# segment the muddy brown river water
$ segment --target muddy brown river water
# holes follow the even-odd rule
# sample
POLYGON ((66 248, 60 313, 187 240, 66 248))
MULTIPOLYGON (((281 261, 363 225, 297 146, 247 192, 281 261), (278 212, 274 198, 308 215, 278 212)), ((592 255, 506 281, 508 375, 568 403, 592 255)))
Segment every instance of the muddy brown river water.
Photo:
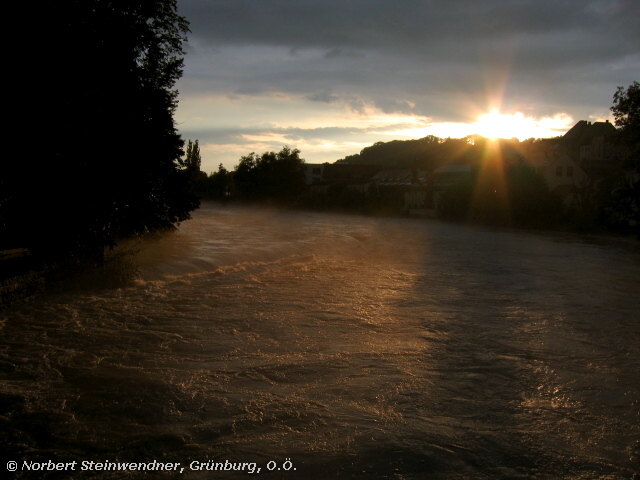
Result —
POLYGON ((0 313, 0 442, 4 443, 0 470, 7 472, 16 461, 12 478, 208 478, 349 479, 632 479, 640 466, 640 248, 631 242, 586 239, 580 236, 491 230, 426 220, 379 218, 204 205, 175 233, 144 245, 134 260, 139 272, 132 284, 118 288, 85 288, 50 295, 0 313))

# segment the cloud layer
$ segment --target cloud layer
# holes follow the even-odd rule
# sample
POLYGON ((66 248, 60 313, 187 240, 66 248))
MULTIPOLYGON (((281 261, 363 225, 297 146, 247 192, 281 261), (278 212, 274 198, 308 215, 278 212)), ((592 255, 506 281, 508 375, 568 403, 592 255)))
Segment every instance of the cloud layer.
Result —
POLYGON ((384 132, 406 130, 407 122, 425 127, 445 123, 472 123, 479 115, 495 107, 506 113, 520 113, 538 119, 563 113, 575 119, 606 118, 616 86, 630 84, 640 77, 640 35, 636 24, 640 16, 640 3, 635 0, 516 0, 507 2, 500 0, 339 0, 178 0, 178 9, 191 23, 184 76, 178 85, 181 101, 177 117, 184 138, 199 138, 203 147, 203 162, 209 169, 221 162, 232 168, 238 152, 281 148, 283 139, 301 150, 307 161, 333 161, 384 138, 384 132))

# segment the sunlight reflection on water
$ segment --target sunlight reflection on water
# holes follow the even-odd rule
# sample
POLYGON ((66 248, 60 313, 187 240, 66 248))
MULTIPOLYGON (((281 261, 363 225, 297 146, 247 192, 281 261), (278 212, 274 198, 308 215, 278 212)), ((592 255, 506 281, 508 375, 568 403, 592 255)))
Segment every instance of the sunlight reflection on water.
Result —
MULTIPOLYGON (((262 462, 291 458, 302 478, 606 478, 631 478, 637 459, 639 402, 640 330, 636 292, 640 290, 640 255, 635 247, 585 244, 575 237, 484 230, 426 221, 227 208, 205 205, 191 221, 137 255, 142 274, 135 285, 126 288, 61 294, 10 310, 4 324, 1 356, 3 418, 10 453, 20 458, 73 457, 148 460, 161 458, 184 463, 207 458, 262 462)), ((208 478, 204 473, 186 472, 183 478, 208 478)))

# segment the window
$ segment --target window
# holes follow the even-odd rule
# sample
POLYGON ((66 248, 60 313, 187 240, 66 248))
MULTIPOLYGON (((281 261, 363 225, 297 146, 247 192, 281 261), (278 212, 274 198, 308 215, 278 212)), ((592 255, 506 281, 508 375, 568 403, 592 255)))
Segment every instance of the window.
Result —
POLYGON ((562 166, 557 166, 556 169, 556 176, 562 176, 562 166))
POLYGON ((573 168, 572 166, 568 166, 566 171, 566 175, 569 177, 572 177, 573 175, 573 168))
POLYGON ((315 175, 321 175, 321 168, 319 167, 314 167, 312 170, 312 174, 315 175))

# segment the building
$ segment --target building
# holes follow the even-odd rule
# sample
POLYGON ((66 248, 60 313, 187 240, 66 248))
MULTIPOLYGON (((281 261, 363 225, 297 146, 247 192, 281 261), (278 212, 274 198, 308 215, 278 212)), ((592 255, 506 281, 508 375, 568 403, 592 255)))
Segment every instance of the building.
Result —
POLYGON ((305 177, 306 185, 309 185, 321 183, 323 178, 323 174, 324 168, 326 164, 305 164, 306 169, 305 170, 305 177))
POLYGON ((582 120, 575 125, 560 139, 559 146, 560 151, 566 154, 588 175, 594 180, 600 180, 621 167, 624 149, 614 141, 617 130, 608 120, 604 122, 591 122, 582 120))
POLYGON ((424 210, 430 207, 428 200, 428 179, 427 170, 411 169, 404 169, 382 170, 371 178, 375 183, 378 196, 384 199, 385 204, 389 205, 402 210, 408 213, 420 213, 424 210))
POLYGON ((437 210, 441 200, 444 190, 467 178, 471 178, 472 168, 469 164, 450 164, 436 168, 433 172, 433 181, 431 205, 437 210))
POLYGON ((440 191, 470 176, 472 169, 471 165, 463 164, 451 164, 442 166, 434 170, 434 191, 440 191))
POLYGON ((571 158, 566 153, 554 152, 549 155, 542 158, 537 159, 535 166, 545 179, 547 183, 549 190, 560 197, 566 206, 576 205, 579 200, 579 194, 591 186, 594 180, 582 169, 578 163, 571 158))
POLYGON ((328 163, 322 164, 307 164, 306 177, 307 191, 307 195, 312 197, 315 196, 328 194, 332 188, 343 188, 348 190, 365 194, 369 194, 375 186, 372 176, 382 169, 380 166, 374 165, 350 164, 336 163, 332 164, 328 163))
POLYGON ((624 150, 615 140, 616 129, 609 121, 599 122, 593 122, 582 120, 574 125, 564 136, 552 139, 544 139, 535 141, 524 154, 527 162, 536 168, 545 178, 550 191, 555 193, 561 197, 565 205, 575 205, 578 200, 578 195, 588 189, 597 188, 600 182, 608 176, 621 170, 624 150))

